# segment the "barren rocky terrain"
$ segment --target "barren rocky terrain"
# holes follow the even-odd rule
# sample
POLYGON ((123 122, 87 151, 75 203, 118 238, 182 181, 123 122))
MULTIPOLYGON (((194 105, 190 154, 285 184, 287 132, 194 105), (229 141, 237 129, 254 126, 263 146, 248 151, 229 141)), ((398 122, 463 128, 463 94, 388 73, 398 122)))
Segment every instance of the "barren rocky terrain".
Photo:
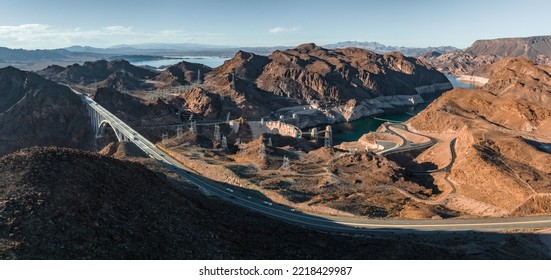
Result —
POLYGON ((136 149, 125 145, 111 145, 105 152, 126 160, 120 161, 107 156, 59 148, 42 148, 26 149, 0 158, 0 202, 0 258, 5 259, 258 259, 429 259, 487 258, 498 259, 525 258, 546 258, 548 253, 535 235, 528 233, 500 233, 492 234, 469 232, 456 234, 448 233, 391 233, 354 236, 322 233, 275 221, 232 205, 222 200, 205 196, 184 182, 173 179, 167 171, 150 162, 155 172, 134 161, 146 162, 150 160, 132 151, 136 149))
MULTIPOLYGON (((305 211, 376 218, 436 219, 458 217, 494 217, 548 214, 550 209, 545 203, 551 195, 551 170, 547 165, 551 158, 548 148, 551 144, 550 124, 551 110, 549 99, 549 74, 546 70, 524 59, 511 58, 494 63, 487 71, 491 76, 490 82, 480 90, 457 89, 446 93, 407 124, 411 130, 439 139, 438 143, 428 149, 397 153, 385 157, 365 151, 365 147, 375 139, 405 143, 398 137, 385 132, 383 127, 379 132, 366 135, 356 143, 346 143, 334 149, 324 148, 309 139, 289 139, 269 134, 221 153, 213 144, 198 146, 185 139, 175 140, 167 144, 169 149, 186 164, 199 172, 216 180, 235 184, 260 191, 273 200, 305 211), (289 168, 283 168, 285 157, 289 158, 289 168)), ((392 127, 392 133, 397 133, 413 143, 423 143, 430 139, 392 127)), ((204 131, 203 137, 212 139, 212 132, 204 131)), ((230 133, 228 138, 232 141, 238 137, 230 133)))
MULTIPOLYGON (((551 144, 551 132, 548 128, 551 123, 551 104, 549 100, 550 75, 546 70, 524 59, 512 58, 497 62, 484 70, 489 74, 490 80, 483 88, 474 90, 458 89, 446 93, 408 123, 418 131, 442 139, 456 138, 455 150, 457 158, 448 176, 456 189, 457 197, 451 197, 447 204, 450 208, 458 210, 463 207, 466 213, 483 216, 511 216, 549 213, 549 209, 545 204, 551 194, 551 171, 547 163, 551 161, 550 151, 544 148, 551 144)), ((426 153, 419 156, 416 160, 420 162, 428 159, 426 155, 432 152, 430 148, 426 153)))
POLYGON ((305 44, 293 49, 278 51, 266 56, 240 51, 232 58, 219 67, 212 69, 204 65, 184 62, 173 65, 161 72, 154 72, 134 66, 123 60, 88 62, 81 65, 76 64, 67 67, 51 66, 38 72, 42 76, 55 81, 71 84, 91 94, 95 94, 97 88, 105 87, 132 94, 140 99, 149 101, 161 99, 168 104, 174 99, 178 99, 172 106, 174 110, 188 111, 206 118, 224 118, 229 113, 232 118, 240 117, 257 119, 271 115, 279 109, 297 106, 312 106, 324 112, 305 118, 303 126, 314 125, 325 122, 342 121, 401 107, 430 98, 442 89, 451 87, 446 77, 423 62, 396 52, 381 55, 360 48, 325 49, 313 44, 305 44))
POLYGON ((469 47, 463 50, 458 50, 442 53, 424 53, 420 58, 426 61, 440 71, 445 73, 459 76, 462 75, 473 75, 477 76, 477 69, 484 66, 488 65, 507 57, 516 57, 528 59, 538 64, 544 65, 551 63, 551 36, 534 36, 536 37, 516 38, 508 38, 485 40, 478 40, 469 47))
POLYGON ((24 147, 54 145, 78 148, 90 148, 92 144, 92 135, 85 107, 81 100, 66 87, 44 79, 34 73, 22 71, 12 67, 0 69, 0 156, 24 147))

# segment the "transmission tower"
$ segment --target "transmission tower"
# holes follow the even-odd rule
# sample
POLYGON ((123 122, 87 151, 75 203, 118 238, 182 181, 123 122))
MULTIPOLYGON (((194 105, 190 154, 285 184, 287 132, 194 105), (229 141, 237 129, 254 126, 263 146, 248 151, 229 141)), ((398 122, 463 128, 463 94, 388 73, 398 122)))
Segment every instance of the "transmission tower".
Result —
POLYGON ((196 121, 192 120, 190 124, 190 132, 195 133, 197 133, 197 130, 196 121))
POLYGON ((243 153, 247 150, 246 149, 245 143, 240 143, 239 146, 239 150, 242 154, 243 153))
POLYGON ((183 133, 182 126, 177 126, 176 135, 177 139, 180 140, 182 139, 183 135, 183 133))
POLYGON ((290 169, 290 161, 288 157, 286 156, 284 156, 283 161, 283 165, 282 163, 281 169, 285 171, 289 171, 290 169))
POLYGON ((226 120, 227 123, 229 123, 230 119, 230 112, 228 112, 226 120))
POLYGON ((316 127, 314 127, 313 129, 312 127, 310 134, 311 134, 311 138, 313 139, 316 144, 318 140, 318 131, 316 127))
POLYGON ((162 144, 165 145, 167 144, 168 140, 168 135, 167 133, 163 133, 162 136, 162 144))
POLYGON ((263 159, 267 158, 266 157, 266 151, 264 143, 260 142, 259 149, 259 156, 263 159))
POLYGON ((226 136, 223 136, 221 142, 221 148, 222 150, 226 150, 228 149, 227 140, 226 136))
POLYGON ((200 72, 201 74, 200 69, 198 69, 197 76, 197 85, 198 87, 201 83, 200 72))
POLYGON ((219 124, 215 124, 214 135, 214 141, 220 141, 221 139, 220 128, 219 124))
POLYGON ((271 147, 273 146, 272 138, 270 137, 268 140, 268 146, 271 147))
POLYGON ((332 136, 333 138, 332 129, 330 125, 326 126, 325 135, 325 147, 332 147, 332 136))

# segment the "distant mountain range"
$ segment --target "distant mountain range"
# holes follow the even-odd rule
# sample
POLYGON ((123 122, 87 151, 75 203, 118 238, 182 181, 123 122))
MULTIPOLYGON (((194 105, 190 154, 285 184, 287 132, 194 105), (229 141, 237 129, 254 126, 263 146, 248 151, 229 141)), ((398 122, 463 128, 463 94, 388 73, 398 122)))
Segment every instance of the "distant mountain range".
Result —
MULTIPOLYGON (((262 55, 267 55, 272 53, 277 50, 293 49, 295 46, 251 47, 241 47, 223 46, 200 44, 173 44, 151 43, 149 44, 123 45, 117 45, 106 48, 99 48, 88 46, 71 46, 66 48, 49 50, 35 50, 11 49, 0 46, 0 63, 19 63, 49 61, 80 61, 84 59, 88 59, 93 60, 111 58, 125 55, 130 56, 137 55, 160 56, 178 56, 187 55, 210 56, 221 56, 232 57, 237 51, 241 50, 262 55)), ((416 48, 386 46, 376 42, 365 42, 347 41, 321 46, 330 49, 339 48, 356 47, 373 51, 381 54, 393 51, 398 51, 407 56, 416 56, 422 53, 436 51, 441 53, 458 49, 450 46, 438 47, 416 48)))
POLYGON ((369 42, 347 41, 342 42, 337 43, 324 45, 323 47, 330 49, 343 48, 353 47, 365 49, 370 50, 374 52, 382 54, 395 51, 400 52, 407 56, 411 56, 415 57, 428 52, 435 52, 442 53, 457 50, 459 49, 452 46, 429 47, 423 48, 408 47, 388 46, 384 45, 377 42, 369 42))
POLYGON ((0 47, 0 62, 33 62, 40 61, 63 60, 71 60, 85 58, 91 58, 98 57, 98 53, 86 52, 75 52, 65 49, 41 50, 8 49, 10 48, 0 47))
MULTIPOLYGON (((61 49, 45 50, 31 50, 0 48, 0 67, 11 65, 24 69, 36 70, 44 67, 46 63, 65 65, 87 61, 94 61, 104 59, 110 60, 118 58, 126 59, 132 62, 132 58, 138 56, 141 61, 148 55, 150 60, 161 59, 165 56, 210 56, 233 57, 239 50, 260 55, 269 55, 278 50, 285 50, 294 48, 294 46, 250 47, 238 47, 188 43, 181 44, 149 43, 151 44, 117 45, 107 48, 99 48, 88 46, 73 46, 61 49), (41 68, 33 68, 32 63, 42 66, 41 68)), ((369 50, 381 54, 397 51, 407 56, 416 57, 424 57, 440 69, 446 71, 438 60, 450 60, 446 57, 454 57, 458 55, 465 56, 463 60, 470 61, 471 57, 500 57, 515 56, 524 57, 542 64, 549 63, 551 55, 551 36, 536 36, 538 37, 515 38, 484 40, 478 40, 469 48, 461 50, 451 46, 446 46, 419 48, 394 46, 389 46, 376 42, 346 41, 320 46, 329 49, 354 47, 369 50)))

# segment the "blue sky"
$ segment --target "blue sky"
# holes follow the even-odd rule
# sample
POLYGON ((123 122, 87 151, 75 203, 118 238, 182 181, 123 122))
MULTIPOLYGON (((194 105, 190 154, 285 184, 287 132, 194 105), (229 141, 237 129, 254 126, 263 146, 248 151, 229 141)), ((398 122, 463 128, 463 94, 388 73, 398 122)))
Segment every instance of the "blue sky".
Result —
POLYGON ((542 35, 551 35, 551 0, 494 1, 488 0, 443 1, 429 0, 406 1, 390 0, 379 1, 361 0, 279 0, 275 1, 217 0, 108 1, 102 0, 73 1, 0 0, 0 46, 13 48, 38 49, 58 48, 74 45, 89 45, 97 47, 107 47, 120 44, 155 43, 196 43, 233 46, 270 46, 281 45, 292 46, 307 42, 324 44, 350 40, 361 41, 375 41, 388 45, 419 47, 449 45, 464 48, 477 39, 542 35))

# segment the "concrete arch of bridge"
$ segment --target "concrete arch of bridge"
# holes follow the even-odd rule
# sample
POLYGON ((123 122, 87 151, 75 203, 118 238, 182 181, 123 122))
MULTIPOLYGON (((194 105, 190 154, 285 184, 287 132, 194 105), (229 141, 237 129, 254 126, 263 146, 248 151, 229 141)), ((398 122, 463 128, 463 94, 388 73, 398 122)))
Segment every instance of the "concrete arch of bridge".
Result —
POLYGON ((107 126, 111 128, 115 134, 119 142, 125 141, 125 138, 123 134, 121 133, 115 128, 113 126, 108 120, 103 120, 99 123, 96 135, 96 137, 101 137, 103 133, 104 130, 107 126))

